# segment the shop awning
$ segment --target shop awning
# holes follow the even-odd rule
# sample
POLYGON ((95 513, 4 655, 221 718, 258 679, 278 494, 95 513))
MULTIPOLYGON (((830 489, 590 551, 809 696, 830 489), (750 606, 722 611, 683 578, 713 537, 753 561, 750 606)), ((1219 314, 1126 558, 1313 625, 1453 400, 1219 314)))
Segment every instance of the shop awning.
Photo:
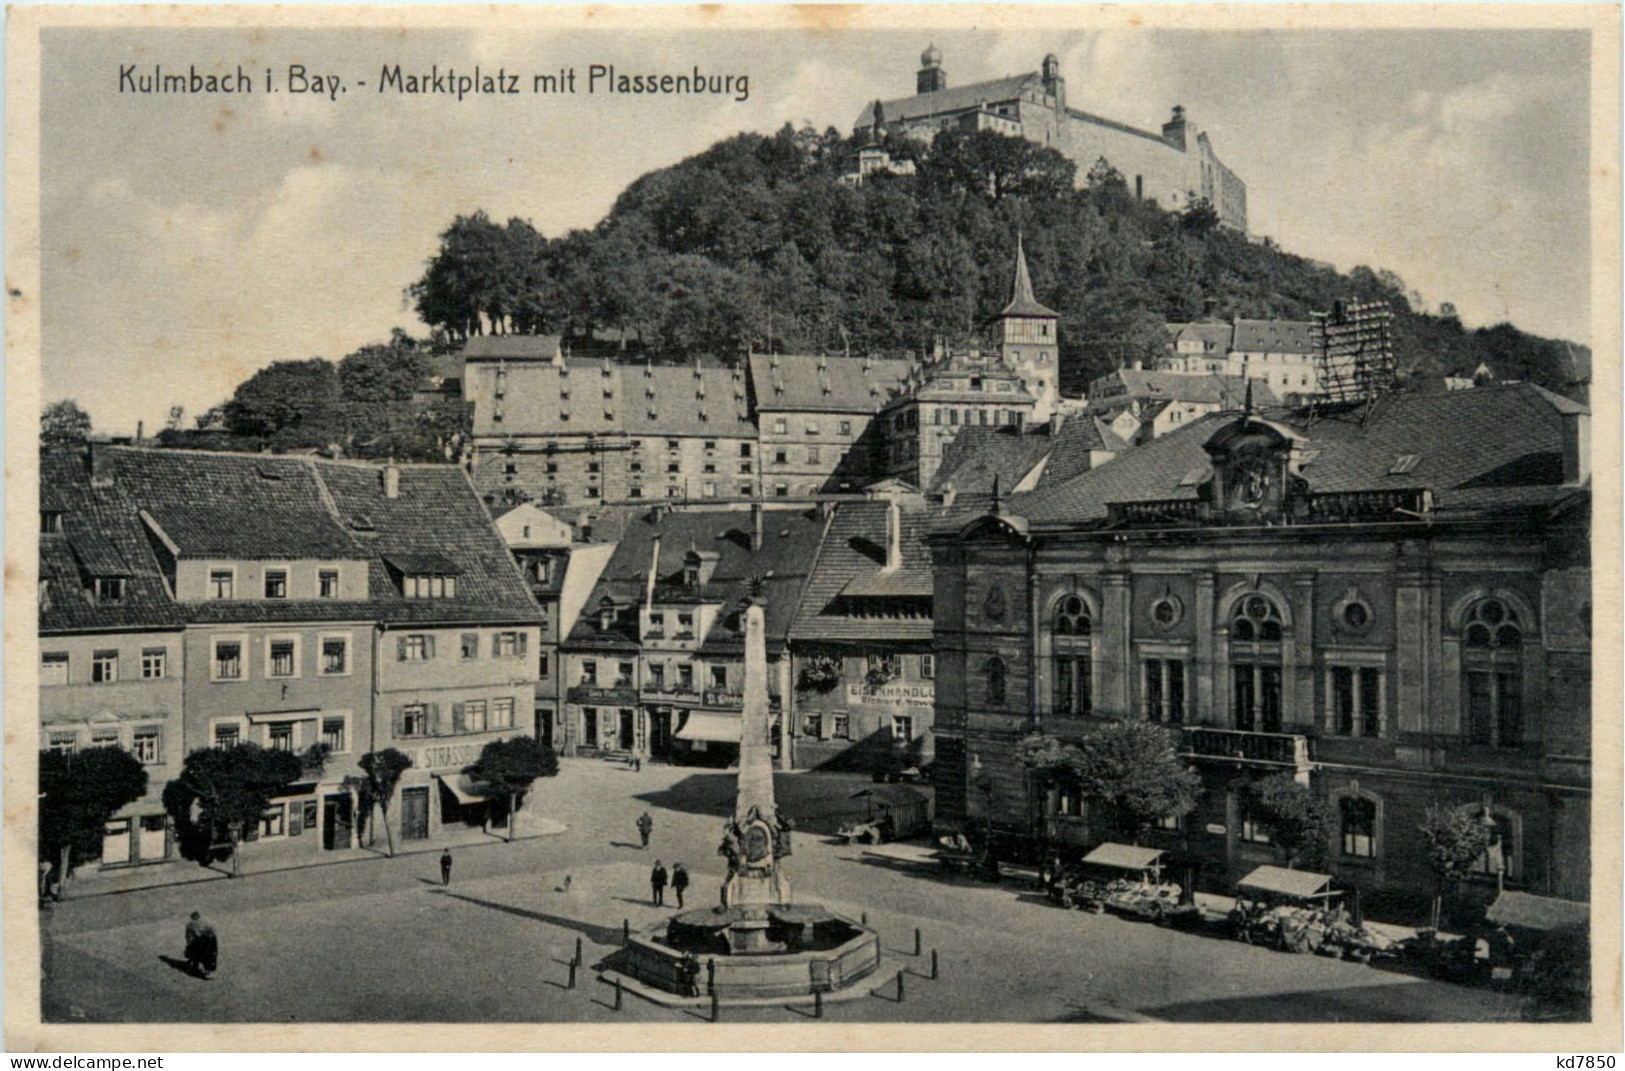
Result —
POLYGON ((1587 924, 1589 920, 1589 907, 1588 903, 1569 901, 1520 892, 1503 892, 1487 910, 1485 917, 1491 923, 1536 931, 1549 932, 1587 924))
POLYGON ((1257 868, 1239 882, 1239 889, 1246 892, 1278 895, 1301 898, 1312 898, 1332 895, 1332 876, 1265 865, 1257 868))
POLYGON ((250 724, 262 724, 266 723, 311 720, 316 718, 322 711, 318 708, 306 708, 297 710, 247 712, 245 716, 250 724))
POLYGON ((674 735, 682 740, 732 743, 740 742, 742 719, 738 716, 692 711, 674 735))
POLYGON ((1127 870, 1144 870, 1156 865, 1165 853, 1160 849, 1107 842, 1098 846, 1082 859, 1083 864, 1109 867, 1127 870))
POLYGON ((453 773, 435 775, 448 790, 452 792, 461 805, 479 804, 488 802, 489 797, 482 792, 484 785, 465 774, 453 773))

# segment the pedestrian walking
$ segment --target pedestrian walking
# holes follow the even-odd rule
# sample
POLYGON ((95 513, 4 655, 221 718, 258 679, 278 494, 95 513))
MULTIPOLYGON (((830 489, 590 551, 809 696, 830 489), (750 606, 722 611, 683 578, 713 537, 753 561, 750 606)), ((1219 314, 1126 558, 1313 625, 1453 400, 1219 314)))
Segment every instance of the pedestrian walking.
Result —
POLYGON ((449 885, 453 861, 449 849, 445 849, 440 858, 440 869, 442 877, 442 885, 445 886, 449 885))
POLYGON ((682 862, 676 862, 671 873, 671 886, 675 894, 678 908, 684 908, 684 893, 690 882, 688 873, 682 862))
POLYGON ((652 831, 653 821, 646 810, 641 814, 636 823, 643 849, 647 849, 652 831))
POLYGON ((193 911, 185 928, 185 958, 190 970, 206 981, 218 967, 218 938, 212 926, 202 919, 199 912, 193 911))
POLYGON ((668 883, 668 873, 661 861, 657 859, 652 870, 650 879, 653 905, 662 906, 663 902, 664 891, 668 883))

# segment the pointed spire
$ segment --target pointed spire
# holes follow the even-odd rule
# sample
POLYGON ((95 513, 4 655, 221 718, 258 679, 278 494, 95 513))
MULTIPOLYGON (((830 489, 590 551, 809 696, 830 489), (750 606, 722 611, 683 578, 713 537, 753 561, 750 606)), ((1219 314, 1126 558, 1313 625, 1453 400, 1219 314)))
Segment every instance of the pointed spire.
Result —
POLYGON ((1248 378, 1246 384, 1244 402, 1244 417, 1250 418, 1255 415, 1253 380, 1248 378))
POLYGON ((1018 231, 1018 241, 1015 262, 1015 269, 1010 301, 1001 313, 1001 317, 1020 316, 1058 318, 1058 314, 1038 302, 1035 296, 1025 255, 1022 235, 1018 231))
POLYGON ((995 472, 993 477, 992 488, 992 497, 990 509, 990 513, 997 515, 1002 511, 1003 499, 1001 487, 1000 474, 995 472))

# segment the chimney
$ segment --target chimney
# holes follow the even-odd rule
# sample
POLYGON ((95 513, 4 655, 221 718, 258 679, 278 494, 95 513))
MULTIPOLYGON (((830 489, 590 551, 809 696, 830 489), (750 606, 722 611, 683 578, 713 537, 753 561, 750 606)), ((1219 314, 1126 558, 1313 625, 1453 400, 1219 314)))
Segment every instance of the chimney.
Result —
POLYGON ((1066 414, 1063 409, 1057 408, 1052 415, 1050 423, 1050 432, 1051 438, 1057 438, 1061 433, 1065 422, 1066 414))
POLYGON ((135 436, 135 444, 141 444, 144 440, 144 421, 138 420, 135 436))
POLYGON ((1562 413, 1564 484, 1576 485, 1588 481, 1591 475, 1590 454, 1590 413, 1583 410, 1562 413))
POLYGON ((953 483, 949 482, 942 487, 941 496, 941 503, 945 508, 949 508, 953 506, 957 498, 957 489, 953 483))
POLYGON ((1187 149, 1185 109, 1179 105, 1175 105, 1172 110, 1171 119, 1162 125, 1162 134, 1165 141, 1182 151, 1187 149))
POLYGON ((661 543, 661 537, 657 534, 652 542, 651 557, 645 585, 645 608, 651 610, 659 571, 659 566, 661 543))
POLYGON ((382 479, 385 496, 389 499, 399 498, 400 470, 391 458, 382 469, 382 479))
POLYGON ((107 447, 90 443, 86 447, 86 455, 92 487, 105 488, 113 486, 115 466, 111 452, 107 447))
POLYGON ((764 527, 763 508, 760 503, 752 503, 750 508, 751 512, 751 550, 758 552, 762 549, 764 541, 764 527))
POLYGON ((895 497, 888 501, 886 543, 886 559, 883 572, 895 572, 901 566, 901 520, 900 507, 895 497))
POLYGON ((1216 298, 1212 296, 1208 296, 1203 298, 1203 313, 1204 319, 1210 320, 1214 319, 1218 303, 1216 298))

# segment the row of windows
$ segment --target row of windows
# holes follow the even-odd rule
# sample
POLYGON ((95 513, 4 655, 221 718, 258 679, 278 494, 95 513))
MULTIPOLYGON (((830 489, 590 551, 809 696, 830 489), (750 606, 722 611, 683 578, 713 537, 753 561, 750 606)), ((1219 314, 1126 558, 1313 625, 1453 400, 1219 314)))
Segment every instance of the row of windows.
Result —
MULTIPOLYGON (((294 635, 276 636, 267 636, 262 674, 265 679, 292 679, 303 676, 302 651, 302 638, 294 635)), ((247 642, 245 637, 216 638, 212 645, 210 679, 217 682, 236 682, 249 679, 249 668, 246 656, 247 642)), ((315 672, 317 676, 346 676, 351 672, 350 636, 346 633, 319 636, 315 672)))
POLYGON ((396 738, 430 737, 513 729, 515 722, 515 703, 510 697, 488 700, 471 700, 451 704, 447 712, 437 703, 410 703, 394 709, 394 730, 396 738))
MULTIPOLYGON (((90 661, 89 684, 113 684, 125 678, 121 655, 117 649, 93 650, 90 661)), ((150 647, 142 649, 129 678, 149 681, 165 679, 167 675, 168 649, 164 647, 150 647)), ((47 651, 41 654, 41 686, 57 686, 72 683, 71 662, 69 652, 47 651)))
MULTIPOLYGON (((802 732, 805 737, 815 739, 850 740, 850 714, 843 712, 810 712, 803 715, 802 732)), ((894 714, 889 718, 891 739, 897 744, 906 744, 914 740, 916 731, 915 719, 912 715, 894 714)))
POLYGON ((88 732, 88 746, 84 742, 87 736, 76 729, 48 729, 44 736, 44 749, 59 754, 72 754, 82 746, 97 747, 124 747, 141 763, 150 765, 163 763, 163 731, 160 725, 139 725, 130 730, 127 742, 121 725, 107 726, 91 726, 88 732))
MULTIPOLYGON (((803 433, 808 436, 819 436, 822 431, 821 421, 814 419, 804 421, 802 429, 803 433)), ((837 434, 842 437, 850 438, 853 432, 853 424, 851 420, 842 419, 837 422, 837 434)), ((773 418, 772 429, 773 434, 783 435, 788 434, 788 423, 786 417, 773 418)))
POLYGON ((319 718, 295 719, 268 722, 258 727, 236 720, 213 722, 211 736, 215 748, 233 748, 247 740, 269 749, 290 752, 302 750, 316 744, 322 744, 333 754, 348 753, 350 745, 347 715, 325 715, 319 718), (253 728, 263 728, 262 733, 252 734, 253 728))
MULTIPOLYGON (((210 600, 233 600, 237 598, 237 571, 235 566, 209 568, 207 594, 210 600)), ((288 599, 290 568, 268 568, 263 573, 262 594, 264 599, 279 600, 288 599)), ((340 570, 332 567, 323 567, 316 570, 316 597, 322 599, 336 599, 340 597, 340 570)))
MULTIPOLYGON (((437 655, 436 636, 429 634, 404 634, 396 637, 396 660, 403 662, 421 662, 434 660, 437 655)), ((489 649, 491 658, 512 658, 526 656, 528 648, 528 634, 520 631, 502 631, 492 635, 489 649)), ((482 640, 479 633, 466 632, 459 635, 458 659, 464 661, 476 660, 481 657, 482 640)))

